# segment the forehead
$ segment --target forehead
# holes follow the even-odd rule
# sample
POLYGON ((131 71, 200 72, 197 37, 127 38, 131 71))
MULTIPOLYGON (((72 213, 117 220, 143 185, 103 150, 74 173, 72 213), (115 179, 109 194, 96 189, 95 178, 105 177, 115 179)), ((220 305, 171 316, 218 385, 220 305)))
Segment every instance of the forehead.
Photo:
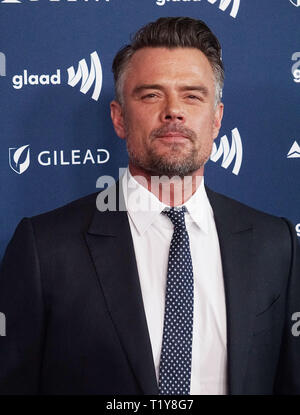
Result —
POLYGON ((158 47, 156 48, 149 47, 138 50, 132 57, 128 65, 125 76, 125 82, 124 87, 127 91, 139 83, 165 83, 200 82, 204 84, 208 87, 214 87, 214 77, 212 68, 206 56, 199 50, 195 48, 175 48, 171 49, 158 47))

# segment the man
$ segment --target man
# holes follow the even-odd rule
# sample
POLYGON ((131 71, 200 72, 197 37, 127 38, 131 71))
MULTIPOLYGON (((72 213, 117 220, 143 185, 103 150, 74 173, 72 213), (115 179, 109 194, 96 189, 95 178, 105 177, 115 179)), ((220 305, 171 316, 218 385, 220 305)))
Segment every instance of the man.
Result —
POLYGON ((299 338, 291 333, 293 313, 300 311, 300 262, 299 248, 293 227, 288 221, 257 211, 210 190, 204 186, 204 167, 220 128, 223 112, 221 97, 224 75, 219 42, 203 22, 188 18, 162 18, 140 29, 131 43, 118 53, 113 64, 117 97, 111 104, 112 121, 119 137, 126 140, 130 166, 120 181, 109 189, 105 199, 103 193, 91 195, 48 213, 21 221, 8 248, 2 264, 0 286, 0 310, 6 314, 7 334, 0 342, 0 393, 146 394, 300 394, 300 359, 299 338), (109 195, 117 195, 117 209, 104 210, 109 195))

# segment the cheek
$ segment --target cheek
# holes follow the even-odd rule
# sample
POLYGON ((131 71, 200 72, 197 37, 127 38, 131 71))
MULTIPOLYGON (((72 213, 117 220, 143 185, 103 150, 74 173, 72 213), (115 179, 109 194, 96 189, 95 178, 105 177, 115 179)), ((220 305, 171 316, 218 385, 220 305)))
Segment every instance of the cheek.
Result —
POLYGON ((210 119, 203 120, 200 118, 194 124, 186 125, 190 128, 195 132, 200 142, 202 141, 206 141, 211 138, 212 138, 213 126, 212 120, 210 119))
POLYGON ((131 127, 131 128, 135 127, 139 127, 139 126, 141 122, 144 118, 144 116, 142 112, 135 107, 137 106, 128 105, 126 108, 125 117, 128 123, 131 127))
POLYGON ((127 119, 126 132, 126 138, 127 136, 128 143, 133 150, 136 151, 140 152, 146 149, 147 143, 147 134, 144 123, 137 117, 132 118, 134 119, 127 119))
POLYGON ((131 136, 133 136, 135 140, 140 141, 144 141, 146 142, 155 126, 152 121, 152 119, 151 115, 147 114, 147 117, 143 116, 144 115, 135 114, 132 118, 128 120, 128 127, 127 129, 131 136))
POLYGON ((199 117, 198 122, 199 129, 200 133, 201 131, 207 133, 208 135, 212 134, 214 122, 214 118, 212 114, 206 114, 204 115, 199 117))

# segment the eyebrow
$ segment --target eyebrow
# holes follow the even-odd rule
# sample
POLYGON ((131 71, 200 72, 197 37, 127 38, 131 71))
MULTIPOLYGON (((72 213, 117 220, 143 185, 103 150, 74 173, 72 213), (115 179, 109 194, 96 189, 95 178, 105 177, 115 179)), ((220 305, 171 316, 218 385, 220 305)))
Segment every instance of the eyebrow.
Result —
POLYGON ((163 87, 161 85, 157 84, 143 84, 135 87, 133 91, 133 94, 136 95, 143 91, 143 90, 152 89, 163 90, 163 87))
POLYGON ((209 95, 209 91, 207 87, 200 85, 193 85, 189 86, 185 86, 178 88, 182 91, 196 91, 201 92, 204 96, 208 96, 209 95))
MULTIPOLYGON (((164 90, 163 86, 159 84, 143 84, 135 87, 133 91, 133 95, 136 95, 140 93, 145 90, 164 90)), ((205 96, 209 96, 209 91, 207 87, 200 85, 188 85, 179 87, 180 92, 181 91, 197 91, 201 93, 205 96)))

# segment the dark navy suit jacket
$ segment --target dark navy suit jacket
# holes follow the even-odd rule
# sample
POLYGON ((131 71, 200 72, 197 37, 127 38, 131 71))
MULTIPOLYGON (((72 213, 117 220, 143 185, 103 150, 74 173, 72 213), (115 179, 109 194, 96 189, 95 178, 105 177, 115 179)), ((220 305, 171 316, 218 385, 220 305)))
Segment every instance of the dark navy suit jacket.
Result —
MULTIPOLYGON (((21 220, 8 247, 0 270, 0 311, 6 315, 6 337, 0 337, 0 394, 158 394, 153 360, 127 212, 113 211, 100 212, 95 208, 96 193, 48 213, 21 220)), ((292 314, 300 311, 300 260, 299 247, 293 227, 287 220, 260 212, 206 188, 214 213, 220 245, 224 278, 227 316, 228 392, 232 394, 300 394, 300 337, 292 336, 292 314)))

